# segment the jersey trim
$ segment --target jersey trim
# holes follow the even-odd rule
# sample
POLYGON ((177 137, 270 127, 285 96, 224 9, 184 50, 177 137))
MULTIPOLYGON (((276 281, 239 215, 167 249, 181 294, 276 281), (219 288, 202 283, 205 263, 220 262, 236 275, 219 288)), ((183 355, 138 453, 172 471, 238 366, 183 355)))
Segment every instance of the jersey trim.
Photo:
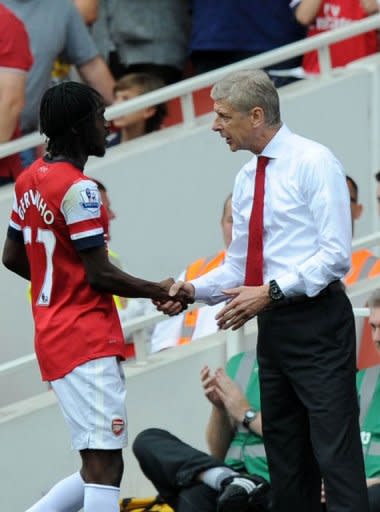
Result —
POLYGON ((75 248, 77 251, 81 251, 92 248, 100 247, 105 245, 104 236, 103 234, 99 234, 101 235, 97 235, 89 237, 81 238, 72 241, 75 248))
POLYGON ((96 236, 101 235, 102 235, 104 239, 104 232, 103 228, 96 228, 84 231, 83 231, 76 233, 72 233, 70 236, 71 240, 75 241, 83 238, 96 236))
POLYGON ((11 225, 8 227, 7 236, 8 238, 15 241, 19 242, 23 242, 23 235, 21 230, 16 229, 12 226, 11 225))

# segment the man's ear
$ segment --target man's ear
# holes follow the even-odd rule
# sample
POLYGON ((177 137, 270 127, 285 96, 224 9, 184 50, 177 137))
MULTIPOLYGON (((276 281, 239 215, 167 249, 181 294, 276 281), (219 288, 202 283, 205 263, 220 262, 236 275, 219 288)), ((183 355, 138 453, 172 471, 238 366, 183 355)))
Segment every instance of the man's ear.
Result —
POLYGON ((358 203, 355 205, 354 220, 358 220, 361 216, 363 211, 363 205, 359 203, 358 203))
POLYGON ((258 107, 253 107, 250 112, 250 118, 252 126, 256 128, 257 127, 263 124, 265 120, 264 112, 262 108, 257 106, 258 107))

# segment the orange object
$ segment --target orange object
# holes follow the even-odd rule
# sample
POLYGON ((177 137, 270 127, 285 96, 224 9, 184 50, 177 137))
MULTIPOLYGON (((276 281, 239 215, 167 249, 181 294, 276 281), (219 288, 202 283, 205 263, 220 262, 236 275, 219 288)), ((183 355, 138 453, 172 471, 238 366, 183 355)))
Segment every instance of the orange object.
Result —
MULTIPOLYGON (((202 258, 195 261, 187 268, 185 280, 188 281, 199 277, 218 267, 223 263, 225 256, 225 249, 211 258, 202 258)), ((182 334, 177 343, 179 345, 190 343, 195 329, 199 311, 199 309, 197 308, 190 311, 185 314, 182 329, 182 334)))

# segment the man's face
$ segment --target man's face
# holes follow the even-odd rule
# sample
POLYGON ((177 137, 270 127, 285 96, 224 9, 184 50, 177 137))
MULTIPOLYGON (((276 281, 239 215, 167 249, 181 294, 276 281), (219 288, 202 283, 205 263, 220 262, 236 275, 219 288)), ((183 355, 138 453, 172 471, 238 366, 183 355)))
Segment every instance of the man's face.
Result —
POLYGON ((351 217, 352 229, 352 233, 354 233, 354 227, 355 221, 359 219, 362 213, 363 207, 358 201, 357 193, 352 184, 349 180, 346 180, 349 192, 350 198, 351 217))
MULTIPOLYGON (((113 120, 113 125, 118 128, 126 128, 140 123, 143 129, 145 125, 145 121, 155 113, 155 107, 149 107, 132 113, 124 115, 113 120)), ((139 96, 144 92, 141 87, 135 86, 130 87, 130 88, 115 92, 115 97, 114 104, 117 104, 127 100, 129 100, 139 96)))
POLYGON ((225 139, 231 150, 234 152, 241 149, 250 149, 252 145, 253 128, 250 114, 244 114, 233 109, 233 107, 225 100, 214 101, 214 110, 216 114, 216 117, 213 123, 212 129, 220 134, 225 139))
POLYGON ((374 307, 370 308, 370 310, 369 323, 371 327, 372 339, 377 351, 380 355, 380 306, 376 306, 378 307, 374 307))
POLYGON ((232 209, 232 201, 230 198, 227 202, 223 216, 221 221, 223 236, 226 249, 227 248, 228 248, 232 240, 232 228, 233 224, 232 209))
POLYGON ((111 203, 107 192, 100 190, 100 192, 101 200, 106 211, 108 216, 109 221, 110 221, 116 218, 116 214, 114 212, 111 207, 111 203))

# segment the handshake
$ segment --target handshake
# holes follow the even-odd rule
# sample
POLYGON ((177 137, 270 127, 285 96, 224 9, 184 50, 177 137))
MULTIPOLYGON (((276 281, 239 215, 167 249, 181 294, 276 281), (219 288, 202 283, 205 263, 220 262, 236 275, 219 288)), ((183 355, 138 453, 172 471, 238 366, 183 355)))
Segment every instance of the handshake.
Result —
POLYGON ((161 293, 159 298, 154 298, 152 303, 156 306, 157 310, 162 312, 170 316, 174 316, 187 309, 188 305, 194 303, 195 290, 193 285, 187 282, 179 281, 175 282, 171 277, 160 282, 159 284, 161 288, 161 293))

